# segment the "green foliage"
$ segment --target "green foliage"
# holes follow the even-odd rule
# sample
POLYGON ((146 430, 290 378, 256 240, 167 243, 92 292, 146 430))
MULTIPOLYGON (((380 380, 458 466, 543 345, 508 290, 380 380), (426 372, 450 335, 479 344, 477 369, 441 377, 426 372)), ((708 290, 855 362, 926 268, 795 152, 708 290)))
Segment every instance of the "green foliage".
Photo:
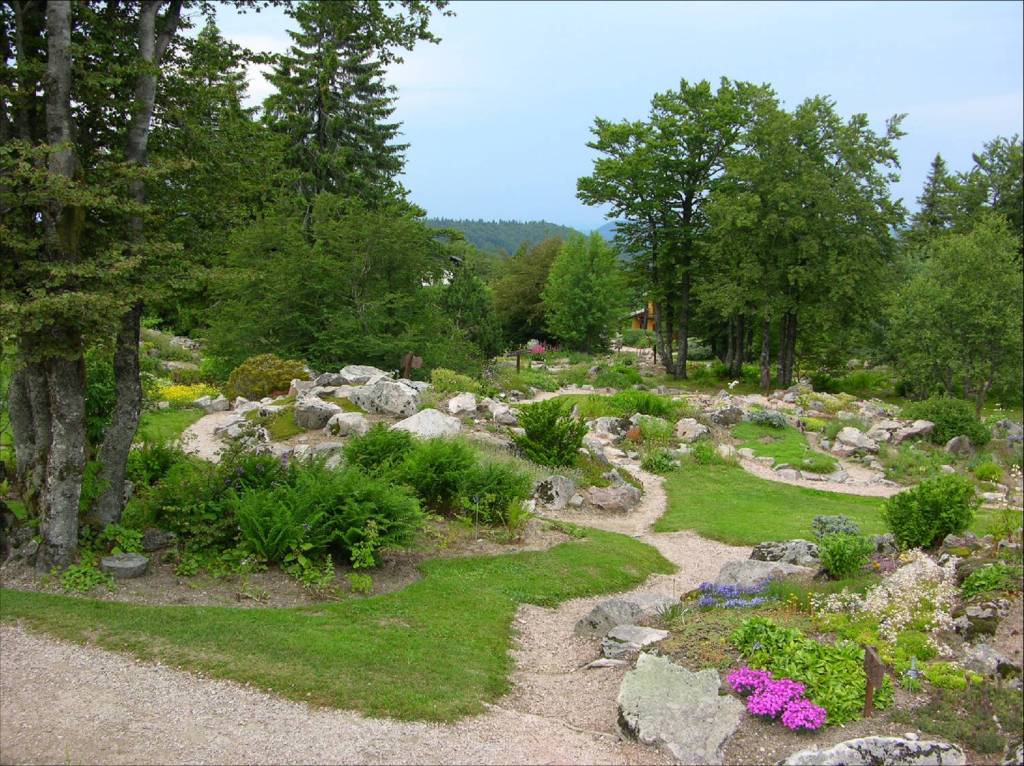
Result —
POLYGON ((455 269, 452 279, 442 291, 439 303, 441 307, 451 319, 456 327, 465 333, 468 340, 477 347, 484 357, 488 359, 498 354, 504 346, 501 327, 495 311, 491 292, 478 275, 471 263, 467 262, 455 269))
POLYGON ((868 431, 868 424, 863 420, 859 418, 845 417, 841 418, 837 417, 828 421, 822 432, 822 437, 832 441, 834 441, 839 432, 844 428, 851 427, 864 432, 868 431))
POLYGON ((154 443, 144 442, 141 447, 129 451, 126 469, 126 476, 136 487, 149 486, 163 479, 174 465, 187 459, 181 450, 167 443, 154 443))
POLYGON ((886 478, 906 484, 916 483, 923 479, 931 478, 941 475, 941 466, 948 464, 952 457, 942 449, 929 449, 926 444, 904 443, 896 447, 884 444, 879 444, 878 459, 884 467, 886 478))
POLYGON ((621 341, 623 346, 634 348, 651 348, 654 341, 654 332, 650 330, 628 328, 622 330, 620 334, 621 341))
POLYGON ((657 449, 646 452, 643 456, 641 463, 641 468, 645 471, 657 474, 667 474, 674 470, 677 466, 677 459, 671 453, 664 449, 657 449))
MULTIPOLYGON (((732 635, 730 640, 752 667, 764 668, 777 676, 790 678, 805 684, 807 698, 827 709, 827 722, 830 726, 859 719, 862 713, 866 691, 866 678, 863 666, 864 650, 854 642, 837 641, 833 644, 825 644, 806 637, 800 630, 783 628, 764 618, 755 617, 746 620, 732 635)), ((893 702, 893 687, 887 676, 875 696, 875 706, 879 709, 886 709, 893 702)))
POLYGON ((456 439, 436 438, 417 442, 406 456, 397 473, 398 479, 412 488, 425 506, 436 511, 447 512, 452 510, 459 495, 464 476, 475 464, 475 454, 465 442, 456 439))
POLYGON ((976 752, 1001 756, 1009 744, 1016 744, 1020 735, 1013 725, 1022 719, 1024 704, 1020 691, 1007 685, 979 684, 971 683, 964 688, 956 690, 936 689, 923 706, 896 707, 892 713, 894 721, 932 734, 937 738, 960 743, 976 752))
POLYGON ((542 293, 547 281, 551 267, 562 246, 562 239, 554 235, 531 247, 522 245, 506 264, 504 276, 493 285, 495 308, 507 337, 516 344, 521 344, 532 338, 541 339, 546 338, 545 317, 545 305, 542 299, 542 293))
POLYGON ((927 480, 914 487, 887 499, 883 507, 883 516, 901 548, 929 547, 938 543, 948 534, 960 534, 970 526, 979 504, 973 484, 962 476, 951 474, 927 480))
POLYGON ((402 430, 390 430, 386 424, 378 423, 362 436, 351 438, 345 446, 344 450, 346 462, 350 465, 356 466, 368 473, 376 475, 386 474, 402 463, 413 448, 414 442, 412 435, 402 430))
POLYGON ((983 594, 994 592, 1012 592, 1021 590, 1022 571, 1020 567, 1012 567, 1002 562, 996 562, 990 565, 972 571, 965 579, 961 586, 962 597, 967 600, 983 594))
POLYGON ((859 571, 868 561, 870 556, 874 551, 874 545, 872 541, 865 537, 855 534, 828 534, 818 540, 820 558, 823 567, 830 576, 835 579, 850 577, 859 571))
POLYGON ((288 405, 277 411, 270 411, 265 415, 261 415, 259 410, 250 410, 244 414, 245 418, 253 424, 265 428, 273 441, 284 441, 305 431, 295 421, 294 406, 288 405))
POLYGON ((812 533, 816 539, 834 535, 850 535, 857 536, 861 534, 860 526, 846 515, 819 515, 814 517, 811 522, 812 533))
POLYGON ((155 444, 174 441, 191 425, 204 415, 203 411, 197 408, 181 409, 172 409, 149 411, 144 411, 141 416, 137 436, 138 441, 155 444))
POLYGON ((431 371, 430 380, 435 391, 442 394, 455 394, 465 392, 480 394, 482 389, 482 384, 477 380, 468 376, 443 368, 438 367, 431 371))
POLYGON ((531 476, 511 465, 497 462, 486 461, 477 463, 462 478, 460 489, 460 505, 465 512, 478 523, 493 524, 509 524, 522 502, 530 496, 532 488, 531 476))
POLYGON ((93 347, 85 353, 85 371, 86 379, 85 398, 86 436, 90 445, 98 446, 102 442, 104 430, 109 423, 116 403, 116 388, 112 356, 103 349, 93 347))
POLYGON ((585 237, 571 234, 552 264, 542 294, 546 315, 546 327, 553 336, 567 346, 589 352, 606 348, 612 335, 620 322, 626 306, 625 290, 616 252, 596 231, 585 237))
POLYGON ((297 360, 284 360, 273 354, 263 354, 251 357, 234 369, 228 379, 226 394, 229 398, 240 396, 253 400, 257 400, 274 393, 287 392, 293 379, 308 379, 308 374, 303 363, 297 360))
POLYGON ((84 561, 78 564, 72 564, 59 573, 56 569, 51 570, 51 575, 59 576, 61 588, 67 592, 85 594, 100 586, 106 587, 109 591, 114 589, 114 581, 111 574, 103 572, 91 561, 84 561))
POLYGON ((999 482, 1003 476, 1003 468, 998 464, 991 461, 986 461, 977 464, 971 469, 975 476, 980 481, 999 482))
POLYGON ((640 414, 672 420, 687 412, 686 404, 646 391, 628 390, 618 392, 609 396, 595 394, 591 395, 568 395, 558 398, 578 408, 580 416, 587 420, 603 416, 622 417, 630 417, 635 414, 640 414))
POLYGON ((982 680, 981 676, 970 671, 966 671, 958 666, 948 662, 939 661, 930 663, 924 666, 923 673, 927 680, 941 689, 964 691, 970 683, 975 683, 982 680))
POLYGON ((291 487, 279 487, 268 491, 252 491, 234 495, 228 502, 235 516, 240 532, 240 538, 243 544, 267 562, 278 563, 283 562, 286 556, 305 544, 317 549, 325 548, 331 538, 324 511, 315 511, 311 503, 305 502, 306 498, 298 497, 291 487))
POLYGON ((514 436, 515 444, 527 458, 537 463, 554 467, 575 465, 586 430, 586 424, 581 420, 572 417, 565 403, 555 399, 521 407, 519 411, 519 423, 526 433, 514 436))
POLYGON ((818 473, 830 473, 836 469, 838 462, 830 455, 821 453, 810 448, 801 432, 783 422, 779 427, 774 421, 768 424, 755 422, 754 415, 778 415, 778 413, 753 413, 750 421, 737 424, 732 430, 732 434, 739 442, 739 447, 752 449, 757 456, 765 456, 773 458, 776 465, 788 464, 803 470, 818 473))
POLYGON ((143 534, 141 530, 128 528, 120 524, 112 523, 107 525, 97 534, 92 543, 92 547, 96 550, 104 553, 108 552, 112 554, 125 553, 143 553, 142 540, 143 534))
MULTIPOLYGON (((1024 312, 1024 282, 1021 277, 1019 236, 998 215, 979 215, 969 230, 950 232, 927 243, 922 252, 923 262, 892 298, 890 344, 900 363, 900 372, 918 396, 927 395, 937 389, 950 396, 961 394, 971 399, 979 413, 991 389, 1020 394, 1023 373, 1021 317, 1024 312)), ((936 428, 936 432, 949 434, 946 439, 959 434, 936 428)))
POLYGON ((297 580, 306 590, 318 595, 326 595, 335 578, 334 562, 330 554, 319 556, 309 556, 307 552, 313 548, 312 544, 307 543, 285 556, 283 568, 286 572, 297 580))
POLYGON ((943 445, 951 439, 959 435, 966 435, 975 446, 984 446, 991 438, 991 432, 977 416, 972 405, 966 401, 946 396, 940 396, 913 403, 902 409, 901 415, 906 418, 928 420, 936 424, 929 438, 936 444, 943 445))
POLYGON ((779 430, 784 429, 788 426, 788 422, 783 414, 777 411, 755 411, 750 413, 746 419, 751 423, 755 425, 763 426, 779 430))
POLYGON ((351 572, 346 574, 345 577, 352 592, 361 595, 368 595, 372 594, 373 588, 373 580, 371 574, 351 572))

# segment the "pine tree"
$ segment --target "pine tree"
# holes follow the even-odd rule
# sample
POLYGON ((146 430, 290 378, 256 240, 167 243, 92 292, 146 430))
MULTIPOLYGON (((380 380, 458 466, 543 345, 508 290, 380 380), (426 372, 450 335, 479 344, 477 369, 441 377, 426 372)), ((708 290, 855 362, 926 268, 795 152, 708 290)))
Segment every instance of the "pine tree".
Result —
POLYGON ((400 60, 395 49, 410 49, 419 40, 438 41, 426 28, 431 10, 444 8, 445 2, 414 2, 403 4, 401 14, 387 13, 379 0, 322 3, 306 1, 289 6, 288 12, 299 28, 288 32, 294 42, 287 53, 279 57, 269 80, 278 89, 264 103, 268 124, 287 139, 286 163, 298 174, 298 190, 309 203, 318 193, 327 192, 373 201, 402 192, 396 178, 403 168, 406 145, 395 142, 401 124, 393 121, 395 88, 384 80, 386 65, 400 60))
POLYGON ((934 158, 921 195, 917 198, 920 208, 911 218, 911 239, 919 243, 943 233, 953 226, 957 204, 957 183, 955 178, 949 174, 946 163, 939 153, 934 158))

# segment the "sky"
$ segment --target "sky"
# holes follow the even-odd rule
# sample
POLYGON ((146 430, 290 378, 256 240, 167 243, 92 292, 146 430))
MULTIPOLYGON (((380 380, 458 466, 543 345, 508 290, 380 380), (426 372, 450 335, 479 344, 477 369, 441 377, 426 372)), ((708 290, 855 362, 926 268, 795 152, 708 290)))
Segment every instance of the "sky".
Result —
MULTIPOLYGON (((908 113, 899 147, 902 171, 892 193, 913 210, 933 156, 939 151, 953 170, 968 170, 972 154, 990 139, 1024 132, 1024 2, 584 2, 471 1, 450 3, 455 17, 437 18, 431 28, 443 39, 439 45, 421 44, 388 74, 399 93, 395 117, 403 123, 403 141, 410 144, 403 181, 412 199, 433 217, 547 220, 588 231, 605 223, 604 209, 585 206, 575 198, 577 177, 590 174, 596 153, 586 147, 595 116, 613 120, 645 118, 652 94, 678 87, 680 79, 717 82, 720 77, 771 84, 788 108, 815 94, 832 96, 841 114, 866 113, 877 131, 894 113, 908 113)), ((289 46, 288 19, 280 7, 243 15, 222 6, 217 20, 225 36, 254 49, 281 52, 289 46)), ((250 96, 256 103, 271 91, 258 70, 250 71, 250 96)))

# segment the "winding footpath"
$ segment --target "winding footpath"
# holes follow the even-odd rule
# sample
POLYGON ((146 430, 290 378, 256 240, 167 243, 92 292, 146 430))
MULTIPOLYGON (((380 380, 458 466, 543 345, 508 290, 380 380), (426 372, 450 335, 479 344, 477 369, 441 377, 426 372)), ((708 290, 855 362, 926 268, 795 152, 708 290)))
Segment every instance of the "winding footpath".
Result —
MULTIPOLYGON (((217 680, 96 648, 63 642, 6 623, 0 628, 0 762, 191 763, 557 763, 629 764, 666 762, 661 753, 618 737, 616 699, 624 670, 616 668, 584 670, 583 666, 600 655, 599 642, 579 638, 573 633, 574 623, 608 595, 566 602, 553 610, 525 604, 515 619, 514 669, 511 691, 482 714, 445 725, 367 718, 349 711, 313 708, 232 682, 217 680)), ((749 556, 750 549, 724 545, 688 532, 655 535, 648 528, 665 510, 666 500, 661 478, 634 470, 645 486, 644 500, 627 516, 592 515, 572 520, 636 537, 654 546, 680 568, 672 575, 654 575, 635 591, 680 595, 715 575, 724 562, 749 556)))

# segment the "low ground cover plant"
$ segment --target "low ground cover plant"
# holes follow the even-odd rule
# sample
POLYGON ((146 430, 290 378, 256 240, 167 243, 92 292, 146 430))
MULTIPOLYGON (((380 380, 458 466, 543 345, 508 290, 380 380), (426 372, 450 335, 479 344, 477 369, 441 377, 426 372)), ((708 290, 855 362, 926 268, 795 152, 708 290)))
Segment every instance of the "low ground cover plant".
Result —
MULTIPOLYGON (((830 473, 836 469, 837 463, 834 457, 816 451, 810 448, 803 434, 797 429, 787 425, 784 418, 781 425, 775 422, 756 422, 752 419, 748 422, 739 423, 732 430, 733 437, 737 439, 740 447, 752 449, 756 455, 773 458, 776 465, 787 464, 813 473, 830 473)), ((776 413, 755 413, 750 417, 759 416, 781 415, 776 413)))
POLYGON ((159 386, 156 391, 156 395, 160 400, 169 402, 172 407, 180 408, 191 407, 196 400, 204 396, 216 397, 220 392, 213 386, 203 383, 189 385, 173 384, 159 386))
POLYGON ((719 585, 709 582, 702 582, 698 588, 699 595, 697 600, 698 606, 706 608, 718 607, 725 608, 751 608, 760 606, 772 600, 770 596, 766 596, 767 582, 748 587, 735 585, 719 585))
POLYGON ((962 476, 951 474, 924 481, 912 488, 886 499, 883 509, 883 515, 900 548, 930 547, 939 543, 946 535, 963 533, 971 524, 980 503, 972 483, 962 476))
POLYGON ((903 408, 901 414, 903 418, 928 420, 935 424, 930 436, 932 443, 943 445, 956 436, 966 435, 974 446, 983 446, 991 440, 991 433, 987 426, 976 415, 974 406, 969 402, 951 397, 934 397, 913 403, 903 408))
POLYGON ((1004 562, 999 561, 973 571, 966 577, 961 585, 961 594, 964 599, 968 600, 984 594, 993 593, 1021 591, 1022 582, 1022 570, 1020 566, 1011 566, 1004 562))
POLYGON ((482 393, 483 385, 477 379, 445 368, 436 368, 431 371, 431 384, 436 392, 443 394, 455 394, 465 392, 476 394, 482 393))

